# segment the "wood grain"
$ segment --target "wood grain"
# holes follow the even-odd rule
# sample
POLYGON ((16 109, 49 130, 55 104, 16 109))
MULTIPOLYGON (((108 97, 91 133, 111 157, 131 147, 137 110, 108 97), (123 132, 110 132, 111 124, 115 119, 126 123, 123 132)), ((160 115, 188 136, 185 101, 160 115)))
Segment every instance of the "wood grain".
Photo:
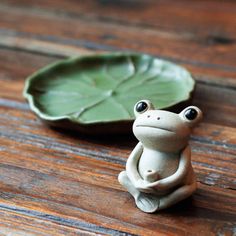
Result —
POLYGON ((86 20, 79 18, 72 18, 66 14, 59 15, 51 11, 46 11, 40 8, 28 8, 5 5, 1 4, 0 10, 1 16, 0 26, 5 29, 1 34, 8 35, 18 35, 44 41, 59 42, 68 45, 81 46, 89 49, 98 50, 127 50, 144 51, 164 58, 171 59, 179 63, 183 62, 191 65, 196 64, 208 67, 220 68, 221 70, 235 72, 235 44, 226 44, 222 43, 214 44, 207 44, 197 41, 195 37, 189 39, 184 37, 177 33, 174 37, 164 33, 160 35, 155 29, 147 29, 143 27, 127 26, 119 24, 115 25, 108 22, 99 21, 93 18, 86 20), (105 36, 112 32, 109 38, 105 36), (139 40, 132 40, 137 37, 139 40), (45 24, 49 27, 44 28, 45 24), (23 22, 18 25, 17 22, 23 22), (139 34, 141 30, 143 33, 139 34))
POLYGON ((236 43, 236 3, 232 1, 188 1, 184 0, 174 1, 131 1, 105 1, 72 1, 60 0, 56 1, 1 0, 0 5, 0 190, 0 235, 125 235, 234 235, 236 231, 236 119, 236 43), (30 110, 22 95, 25 78, 33 72, 46 65, 71 55, 77 55, 116 50, 130 50, 148 53, 174 61, 188 68, 196 79, 197 83, 192 103, 200 107, 204 113, 204 120, 193 132, 190 143, 192 148, 192 163, 197 176, 198 188, 193 196, 170 209, 152 215, 140 212, 135 206, 133 199, 119 184, 117 180, 118 173, 123 170, 128 156, 137 142, 131 134, 125 137, 91 137, 70 131, 51 129, 41 122, 30 110))

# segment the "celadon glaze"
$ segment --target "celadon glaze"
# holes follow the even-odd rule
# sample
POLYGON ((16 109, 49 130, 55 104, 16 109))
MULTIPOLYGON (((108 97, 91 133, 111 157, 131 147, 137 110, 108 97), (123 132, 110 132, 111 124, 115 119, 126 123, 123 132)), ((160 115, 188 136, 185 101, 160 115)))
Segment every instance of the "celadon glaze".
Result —
POLYGON ((136 118, 133 124, 133 132, 139 142, 131 153, 126 164, 126 170, 121 172, 118 178, 119 182, 123 185, 134 198, 136 204, 139 209, 145 212, 152 213, 159 210, 164 209, 190 196, 197 188, 196 180, 191 163, 191 151, 188 143, 192 128, 198 124, 202 117, 202 113, 200 109, 194 106, 190 106, 186 108, 178 114, 161 110, 155 110, 152 104, 149 100, 141 100, 134 107, 134 111, 136 118))
POLYGON ((195 83, 191 75, 185 68, 170 62, 144 54, 140 54, 129 52, 114 52, 102 54, 84 55, 78 57, 66 59, 49 65, 41 69, 28 77, 25 83, 24 96, 28 101, 31 109, 43 120, 49 124, 55 126, 74 129, 94 135, 95 134, 130 132, 131 123, 134 119, 132 108, 135 102, 145 97, 153 101, 156 106, 160 108, 167 108, 190 99, 195 83), (129 124, 123 128, 124 123, 129 124))

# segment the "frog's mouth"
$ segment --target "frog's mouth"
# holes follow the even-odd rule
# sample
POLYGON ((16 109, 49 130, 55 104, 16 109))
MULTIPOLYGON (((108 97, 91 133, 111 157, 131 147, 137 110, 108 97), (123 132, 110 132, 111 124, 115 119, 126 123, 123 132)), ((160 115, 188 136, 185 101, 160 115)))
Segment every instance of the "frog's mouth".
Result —
POLYGON ((142 127, 153 128, 166 131, 174 133, 172 130, 166 128, 162 128, 154 126, 146 125, 136 125, 136 127, 142 127))

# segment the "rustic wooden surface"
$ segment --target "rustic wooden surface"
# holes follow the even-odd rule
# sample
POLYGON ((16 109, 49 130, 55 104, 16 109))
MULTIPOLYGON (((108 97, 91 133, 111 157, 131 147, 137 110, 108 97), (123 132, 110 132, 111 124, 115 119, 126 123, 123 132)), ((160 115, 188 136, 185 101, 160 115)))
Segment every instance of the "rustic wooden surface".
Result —
POLYGON ((0 0, 0 184, 0 235, 44 236, 53 235, 230 235, 236 235, 236 95, 236 2, 232 0, 197 0, 193 1, 183 0, 147 0, 113 0, 82 1, 74 0, 0 0), (117 182, 117 175, 124 168, 125 162, 136 141, 132 136, 122 139, 115 137, 111 139, 87 137, 76 133, 54 130, 47 127, 32 113, 22 95, 25 78, 33 72, 49 63, 74 55, 117 50, 129 50, 148 53, 171 60, 188 68, 193 74, 197 81, 196 91, 194 95, 193 104, 199 106, 205 114, 204 121, 195 130, 191 139, 193 165, 198 178, 198 189, 192 197, 170 209, 152 215, 140 212, 135 206, 133 200, 117 182))

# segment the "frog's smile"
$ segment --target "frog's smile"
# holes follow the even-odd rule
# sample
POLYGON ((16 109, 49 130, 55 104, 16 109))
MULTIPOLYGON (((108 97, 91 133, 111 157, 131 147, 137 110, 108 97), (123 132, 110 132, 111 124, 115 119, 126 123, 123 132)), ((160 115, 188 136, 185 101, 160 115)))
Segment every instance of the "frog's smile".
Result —
POLYGON ((153 128, 163 130, 174 133, 173 131, 169 129, 163 128, 158 127, 149 125, 136 125, 136 127, 142 127, 153 128))

